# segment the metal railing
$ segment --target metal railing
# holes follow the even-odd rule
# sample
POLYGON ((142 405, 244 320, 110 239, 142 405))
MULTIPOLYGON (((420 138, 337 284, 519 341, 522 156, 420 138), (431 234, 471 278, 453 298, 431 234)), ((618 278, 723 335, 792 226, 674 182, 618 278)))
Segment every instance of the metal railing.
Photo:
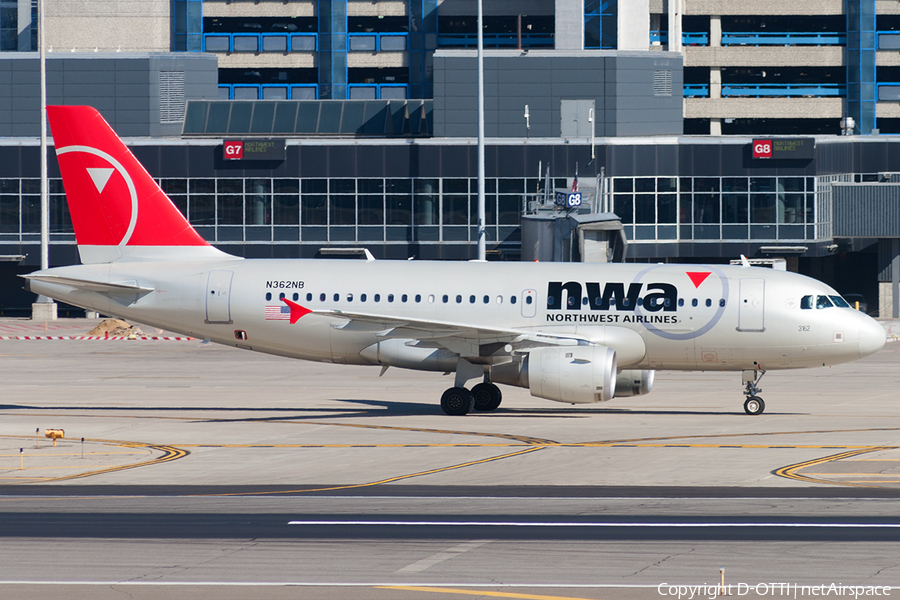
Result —
POLYGON ((683 84, 683 97, 709 97, 709 84, 683 84))
POLYGON ((239 99, 250 100, 259 99, 270 100, 299 99, 318 99, 318 86, 314 84, 226 84, 220 83, 217 88, 222 92, 227 92, 227 99, 239 99))
POLYGON ((408 96, 408 84, 348 84, 349 92, 349 99, 372 100, 376 99, 405 100, 408 96))
MULTIPOLYGON (((709 46, 709 34, 706 32, 682 32, 682 42, 684 45, 699 46, 709 46)), ((668 44, 668 32, 660 30, 650 30, 650 40, 651 44, 668 44)))
POLYGON ((840 32, 723 32, 721 42, 723 46, 743 45, 750 46, 796 46, 800 45, 813 46, 841 46, 846 44, 847 34, 840 32))
POLYGON ((847 84, 779 84, 722 84, 722 97, 847 97, 847 84))
POLYGON ((877 37, 877 50, 900 50, 900 31, 879 31, 876 33, 877 37))
POLYGON ((408 35, 404 33, 367 33, 363 34, 348 34, 348 51, 378 52, 401 51, 407 50, 407 45, 408 35))
MULTIPOLYGON (((477 33, 469 34, 438 34, 438 47, 457 47, 474 48, 477 44, 477 33)), ((516 33, 505 33, 503 34, 483 34, 483 43, 486 48, 515 48, 518 44, 518 38, 516 33)), ((522 47, 536 48, 541 47, 552 48, 554 44, 553 34, 528 34, 522 33, 522 47)))
POLYGON ((223 34, 204 34, 203 38, 202 51, 209 52, 239 53, 244 52, 252 53, 269 52, 296 52, 307 51, 314 52, 318 50, 318 34, 278 34, 268 33, 258 34, 236 33, 225 33, 223 34))

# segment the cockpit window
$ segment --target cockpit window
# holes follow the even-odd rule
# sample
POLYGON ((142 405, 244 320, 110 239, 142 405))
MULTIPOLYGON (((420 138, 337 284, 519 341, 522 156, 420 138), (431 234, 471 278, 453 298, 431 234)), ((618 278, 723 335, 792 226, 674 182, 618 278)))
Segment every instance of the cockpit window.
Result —
POLYGON ((829 296, 833 302, 835 306, 845 308, 851 308, 848 302, 840 296, 836 296, 832 295, 834 296, 829 296))
POLYGON ((821 295, 817 296, 816 303, 816 309, 823 309, 833 307, 832 301, 830 300, 828 296, 821 295))
POLYGON ((814 296, 810 295, 802 297, 800 305, 802 309, 813 309, 813 302, 814 296))

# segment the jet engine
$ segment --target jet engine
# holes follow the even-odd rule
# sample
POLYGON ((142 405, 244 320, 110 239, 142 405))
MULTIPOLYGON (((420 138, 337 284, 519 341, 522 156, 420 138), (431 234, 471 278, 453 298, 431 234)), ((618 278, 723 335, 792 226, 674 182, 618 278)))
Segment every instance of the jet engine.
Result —
POLYGON ((588 403, 608 401, 613 397, 616 368, 616 354, 614 350, 605 346, 590 345, 586 346, 567 346, 539 348, 530 351, 523 364, 522 372, 527 375, 527 384, 533 396, 561 402, 574 403, 588 403))
POLYGON ((616 379, 615 393, 614 397, 626 397, 637 396, 647 394, 651 391, 654 382, 655 374, 655 370, 623 370, 618 375, 616 379))

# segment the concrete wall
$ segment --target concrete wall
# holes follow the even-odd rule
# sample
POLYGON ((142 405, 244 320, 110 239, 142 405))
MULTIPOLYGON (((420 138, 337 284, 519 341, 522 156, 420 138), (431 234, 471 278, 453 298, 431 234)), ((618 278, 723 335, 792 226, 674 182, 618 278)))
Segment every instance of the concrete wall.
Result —
POLYGON ((618 29, 617 44, 618 50, 636 50, 640 51, 647 50, 650 44, 650 15, 649 0, 630 0, 618 3, 617 25, 618 29))
POLYGON ((46 46, 58 51, 130 51, 167 52, 171 50, 170 0, 66 0, 45 2, 46 12, 45 25, 47 31, 46 46))
POLYGON ((555 49, 560 50, 584 50, 584 0, 555 0, 555 49))
MULTIPOLYGON (((524 106, 529 105, 531 129, 526 133, 532 137, 559 137, 561 133, 561 100, 593 99, 595 108, 595 133, 596 137, 635 135, 677 135, 682 133, 682 63, 680 54, 657 52, 586 51, 566 53, 547 51, 520 52, 499 50, 485 52, 485 132, 488 137, 526 137, 524 106), (655 95, 654 82, 658 72, 671 75, 671 95, 655 95)), ((444 51, 435 54, 434 132, 436 137, 475 137, 477 133, 477 86, 475 52, 469 50, 444 51)))
MULTIPOLYGON (((215 57, 198 53, 168 54, 103 54, 55 53, 47 57, 47 104, 90 105, 98 109, 121 136, 162 136, 181 135, 182 121, 174 121, 171 109, 180 104, 178 84, 171 97, 160 93, 160 72, 183 73, 183 99, 215 99, 217 95, 217 64, 215 57)), ((39 137, 39 61, 36 53, 6 53, 0 56, 0 137, 39 137)))

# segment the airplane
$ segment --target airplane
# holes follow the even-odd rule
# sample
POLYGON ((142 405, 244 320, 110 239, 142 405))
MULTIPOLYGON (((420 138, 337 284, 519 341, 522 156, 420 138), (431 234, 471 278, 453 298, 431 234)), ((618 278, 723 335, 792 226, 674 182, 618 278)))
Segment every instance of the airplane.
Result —
POLYGON ((564 403, 584 404, 650 393, 656 370, 742 372, 745 413, 758 416, 766 409, 758 382, 767 371, 835 365, 872 355, 885 345, 885 329, 875 320, 851 307, 833 288, 807 276, 748 265, 624 264, 303 259, 241 259, 214 248, 198 234, 97 111, 87 106, 50 106, 48 114, 82 264, 41 270, 25 276, 27 290, 68 304, 238 348, 311 361, 380 366, 382 375, 390 367, 455 374, 454 385, 441 395, 441 409, 450 416, 497 409, 503 399, 499 384, 527 388, 533 396, 564 403))

